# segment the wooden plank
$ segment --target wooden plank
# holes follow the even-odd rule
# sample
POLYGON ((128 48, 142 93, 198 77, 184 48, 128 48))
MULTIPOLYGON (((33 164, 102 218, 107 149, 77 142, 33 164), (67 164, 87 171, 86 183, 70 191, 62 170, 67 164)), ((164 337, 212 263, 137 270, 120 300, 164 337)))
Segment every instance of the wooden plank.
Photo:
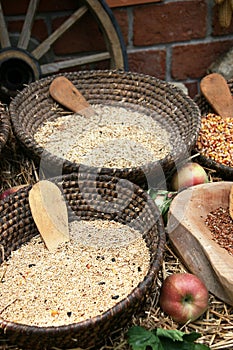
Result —
POLYGON ((142 4, 141 5, 148 3, 155 3, 164 1, 162 0, 106 0, 107 3, 109 7, 120 7, 125 6, 138 5, 142 4))
POLYGON ((11 45, 8 32, 7 27, 4 16, 2 9, 1 2, 0 3, 0 39, 1 47, 3 48, 10 47, 11 45))
POLYGON ((109 59, 110 59, 110 53, 108 52, 102 52, 102 53, 86 55, 86 56, 79 57, 62 61, 54 62, 46 64, 41 65, 41 71, 43 75, 51 74, 54 73, 58 72, 62 69, 65 69, 81 65, 87 64, 104 60, 109 59))
POLYGON ((39 2, 39 0, 31 0, 29 5, 28 8, 24 23, 22 31, 20 35, 19 41, 17 46, 20 48, 25 49, 27 49, 31 34, 31 32, 35 15, 39 2))

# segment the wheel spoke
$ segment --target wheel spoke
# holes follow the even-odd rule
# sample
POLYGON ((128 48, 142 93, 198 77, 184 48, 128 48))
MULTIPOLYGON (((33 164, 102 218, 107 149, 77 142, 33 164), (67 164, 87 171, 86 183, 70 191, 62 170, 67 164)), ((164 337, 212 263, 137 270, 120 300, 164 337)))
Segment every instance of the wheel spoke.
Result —
POLYGON ((78 20, 85 14, 87 10, 88 10, 86 6, 83 6, 80 8, 75 12, 58 28, 44 41, 32 52, 32 54, 36 59, 40 59, 50 48, 53 43, 67 30, 78 20))
POLYGON ((31 0, 29 4, 22 31, 19 38, 18 45, 17 44, 18 47, 23 49, 27 49, 31 34, 31 31, 35 15, 39 2, 39 0, 31 0))
POLYGON ((82 57, 72 59, 68 59, 68 60, 50 63, 42 65, 41 64, 41 69, 42 75, 45 75, 54 73, 58 72, 62 69, 70 68, 76 66, 78 66, 86 64, 104 60, 106 59, 110 59, 110 55, 109 52, 104 52, 96 54, 90 55, 89 55, 82 57))
POLYGON ((3 48, 10 47, 11 45, 7 28, 4 16, 2 9, 1 2, 0 3, 0 37, 1 47, 3 48))
MULTIPOLYGON (((39 38, 33 37, 34 31, 39 21, 35 21, 40 5, 40 0, 31 0, 23 1, 27 4, 25 8, 22 29, 20 32, 13 33, 9 32, 8 25, 8 21, 14 21, 12 13, 9 17, 5 17, 4 10, 11 1, 5 1, 0 0, 0 61, 1 75, 0 94, 2 99, 7 103, 26 85, 47 75, 64 71, 71 71, 77 67, 88 69, 94 66, 98 62, 104 61, 104 65, 108 65, 112 69, 128 69, 127 57, 127 53, 121 31, 111 10, 105 2, 107 0, 87 0, 77 1, 76 7, 71 9, 66 16, 63 23, 60 23, 55 29, 50 31, 45 39, 38 44, 39 38), (53 47, 58 39, 75 24, 80 25, 82 30, 82 25, 89 25, 89 19, 93 20, 98 27, 101 36, 106 49, 83 51, 78 50, 75 54, 72 49, 70 54, 56 56, 56 47, 53 47), (85 22, 87 11, 89 16, 85 22)), ((52 25, 51 20, 48 24, 50 29, 52 25)), ((19 21, 19 16, 17 16, 15 21, 19 21)))

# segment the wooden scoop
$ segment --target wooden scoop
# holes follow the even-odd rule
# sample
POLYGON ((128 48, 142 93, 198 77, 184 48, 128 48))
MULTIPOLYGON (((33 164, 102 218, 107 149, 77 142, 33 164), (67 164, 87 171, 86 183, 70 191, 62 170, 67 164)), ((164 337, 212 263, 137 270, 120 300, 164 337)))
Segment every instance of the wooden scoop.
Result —
POLYGON ((58 76, 60 77, 55 78, 50 85, 49 90, 51 96, 58 102, 67 108, 76 113, 78 113, 87 117, 91 117, 91 116, 95 115, 95 111, 84 97, 80 92, 73 84, 70 80, 63 76, 58 76))
POLYGON ((233 117, 233 99, 230 90, 224 77, 217 73, 213 73, 206 76, 201 80, 200 84, 200 88, 203 94, 214 110, 217 114, 224 118, 229 117, 233 117))
POLYGON ((60 190, 56 185, 49 181, 44 180, 35 184, 32 188, 29 193, 29 203, 32 215, 38 229, 44 241, 46 246, 50 251, 54 251, 61 243, 69 241, 68 214, 66 204, 60 190))

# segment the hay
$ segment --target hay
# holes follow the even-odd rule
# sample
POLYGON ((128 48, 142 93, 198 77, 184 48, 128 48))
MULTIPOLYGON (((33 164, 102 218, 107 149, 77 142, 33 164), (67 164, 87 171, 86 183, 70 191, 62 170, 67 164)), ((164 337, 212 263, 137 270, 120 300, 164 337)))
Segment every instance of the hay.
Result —
POLYGON ((37 169, 34 163, 34 161, 27 157, 22 147, 18 143, 14 136, 11 135, 0 156, 0 174, 1 178, 0 189, 0 193, 5 189, 15 186, 23 184, 31 184, 35 183, 38 179, 38 174, 37 169))
MULTIPOLYGON (((167 329, 180 329, 186 332, 190 332, 197 331, 203 335, 199 340, 214 350, 227 349, 233 349, 233 307, 222 302, 210 294, 209 307, 205 314, 198 320, 181 327, 167 316, 163 314, 158 305, 158 297, 155 293, 149 297, 143 310, 140 314, 133 317, 132 324, 143 326, 148 329, 153 329, 157 327, 161 327, 167 329)), ((33 161, 29 159, 13 137, 12 136, 2 153, 0 166, 1 178, 1 190, 16 185, 28 183, 32 184, 36 182, 38 178, 38 170, 33 161)), ((164 259, 157 281, 157 290, 161 287, 163 281, 169 274, 187 271, 179 260, 168 243, 165 254, 164 259)), ((111 336, 99 350, 129 350, 131 349, 127 342, 127 329, 122 329, 120 324, 119 329, 115 332, 111 334, 111 336)), ((22 350, 23 349, 9 343, 0 336, 0 350, 22 350)), ((64 350, 54 347, 53 350, 64 350)), ((77 348, 71 350, 79 350, 77 348)))

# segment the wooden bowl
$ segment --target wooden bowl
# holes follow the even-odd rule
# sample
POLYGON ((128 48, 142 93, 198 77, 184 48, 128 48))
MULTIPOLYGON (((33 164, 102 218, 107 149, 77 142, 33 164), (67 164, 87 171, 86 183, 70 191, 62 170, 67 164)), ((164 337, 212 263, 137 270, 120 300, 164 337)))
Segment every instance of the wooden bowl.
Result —
POLYGON ((178 255, 186 267, 204 281, 209 291, 226 303, 233 305, 233 257, 222 247, 212 239, 212 235, 205 223, 205 219, 210 212, 220 207, 227 208, 229 205, 229 194, 233 182, 225 182, 223 181, 204 184, 188 188, 177 195, 172 202, 169 212, 168 226, 167 226, 169 238, 178 255))

